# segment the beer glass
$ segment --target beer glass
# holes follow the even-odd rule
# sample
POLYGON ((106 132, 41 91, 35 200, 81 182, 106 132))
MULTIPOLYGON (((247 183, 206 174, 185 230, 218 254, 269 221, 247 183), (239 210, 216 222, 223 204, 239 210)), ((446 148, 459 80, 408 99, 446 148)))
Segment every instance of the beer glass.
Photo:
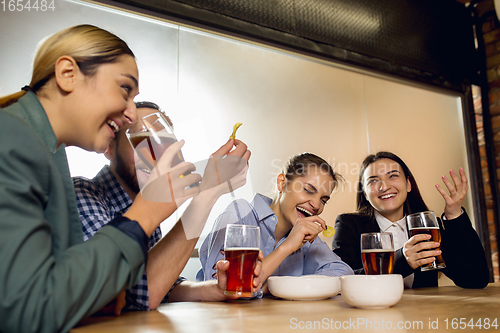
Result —
POLYGON ((224 250, 225 254, 225 259, 229 261, 229 268, 227 271, 227 284, 225 292, 226 295, 237 295, 241 297, 254 297, 253 286, 254 271, 257 263, 260 247, 260 228, 257 226, 252 226, 236 224, 229 224, 226 230, 224 250))
MULTIPOLYGON (((428 234, 432 236, 428 241, 436 242, 441 243, 441 235, 439 225, 434 212, 432 211, 426 211, 418 213, 412 214, 407 216, 407 223, 409 232, 412 237, 419 234, 428 234)), ((444 268, 446 267, 445 263, 441 255, 437 255, 435 261, 429 264, 421 266, 421 271, 425 271, 444 268)), ((433 249, 438 250, 441 248, 439 247, 433 249)))
MULTIPOLYGON (((126 134, 128 139, 138 156, 147 168, 152 171, 155 166, 157 161, 169 146, 177 140, 174 134, 173 129, 161 112, 156 112, 141 118, 127 129, 126 134)), ((179 150, 172 162, 172 167, 185 160, 179 150)))
POLYGON ((366 274, 369 275, 392 274, 393 273, 395 258, 393 237, 392 233, 382 232, 377 233, 365 233, 361 234, 361 250, 363 266, 366 274))

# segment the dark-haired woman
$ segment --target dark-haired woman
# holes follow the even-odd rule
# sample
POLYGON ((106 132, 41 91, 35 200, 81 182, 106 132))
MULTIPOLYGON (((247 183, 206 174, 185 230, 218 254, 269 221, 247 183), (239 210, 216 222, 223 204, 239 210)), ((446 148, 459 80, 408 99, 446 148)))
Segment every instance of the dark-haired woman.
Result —
POLYGON ((332 192, 337 186, 340 177, 325 160, 313 154, 305 153, 292 157, 288 162, 284 171, 277 176, 277 187, 279 194, 274 200, 261 194, 256 194, 251 204, 242 199, 232 202, 218 218, 212 230, 211 234, 207 236, 200 250, 200 259, 203 267, 198 273, 197 280, 207 280, 215 278, 215 263, 223 258, 225 230, 228 223, 260 226, 261 234, 261 249, 264 253, 261 280, 265 281, 271 275, 284 276, 282 275, 297 276, 315 274, 334 276, 353 274, 352 269, 330 250, 327 244, 316 236, 326 228, 325 221, 319 217, 332 192))
POLYGON ((468 182, 464 171, 460 168, 460 177, 451 169, 450 174, 453 184, 445 176, 441 176, 448 192, 438 185, 435 186, 445 201, 444 212, 440 221, 441 237, 441 250, 434 250, 439 243, 427 242, 429 235, 417 235, 409 238, 406 222, 406 215, 429 210, 422 197, 414 177, 405 163, 395 154, 388 152, 381 152, 366 157, 362 164, 359 176, 356 213, 338 215, 335 226, 336 230, 332 245, 333 251, 337 254, 359 274, 364 272, 361 257, 360 234, 371 232, 393 232, 396 251, 394 273, 405 276, 405 287, 414 288, 438 286, 438 270, 421 272, 419 267, 434 261, 441 252, 447 267, 441 270, 458 286, 465 288, 483 288, 489 283, 489 272, 483 247, 462 204, 468 189, 468 182))

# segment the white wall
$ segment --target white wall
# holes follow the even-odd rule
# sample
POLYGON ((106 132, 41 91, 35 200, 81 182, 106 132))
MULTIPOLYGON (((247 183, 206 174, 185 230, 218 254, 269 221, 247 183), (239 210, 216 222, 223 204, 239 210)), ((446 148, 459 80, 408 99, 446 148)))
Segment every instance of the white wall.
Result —
MULTIPOLYGON (((54 12, 0 12, 0 43, 2 50, 0 57, 0 96, 16 91, 29 82, 32 57, 39 40, 59 30, 75 24, 88 23, 110 30, 125 39, 136 55, 140 73, 140 94, 135 100, 150 100, 159 104, 171 117, 175 125, 177 137, 186 139, 184 158, 193 161, 204 159, 226 141, 235 122, 244 122, 237 135, 247 143, 252 152, 247 185, 236 191, 235 196, 251 200, 255 192, 269 193, 273 190, 275 178, 286 161, 293 154, 308 151, 319 155, 336 166, 346 179, 345 188, 333 196, 322 216, 332 226, 338 214, 355 210, 355 187, 359 165, 366 155, 383 149, 396 153, 406 161, 417 178, 420 189, 431 209, 441 213, 444 203, 434 186, 450 168, 468 167, 459 98, 341 68, 322 62, 148 18, 78 1, 58 0, 54 12)), ((104 157, 75 148, 68 148, 72 175, 94 176, 106 161, 104 157)), ((215 206, 209 221, 213 220, 232 199, 227 194, 215 206)), ((194 259, 185 274, 192 279, 199 263, 194 259)), ((469 197, 466 205, 472 218, 472 205, 469 197)), ((175 221, 180 213, 168 220, 175 221)), ((210 228, 210 221, 205 230, 205 235, 210 228)))

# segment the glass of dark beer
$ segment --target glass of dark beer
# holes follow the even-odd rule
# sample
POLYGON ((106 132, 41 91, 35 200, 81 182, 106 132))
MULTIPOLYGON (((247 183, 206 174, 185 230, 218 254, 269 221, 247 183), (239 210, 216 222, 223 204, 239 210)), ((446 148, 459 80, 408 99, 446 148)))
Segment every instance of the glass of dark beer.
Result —
MULTIPOLYGON (((412 237, 419 234, 428 234, 432 236, 428 241, 436 242, 441 243, 441 235, 439 225, 436 217, 434 211, 426 211, 418 213, 407 215, 407 223, 409 232, 412 237)), ((425 271, 445 268, 446 266, 444 261, 441 255, 437 255, 435 261, 429 264, 421 266, 421 271, 425 271)), ((439 247, 428 250, 438 250, 441 248, 439 247)))
POLYGON ((382 232, 377 233, 365 233, 361 234, 361 250, 363 266, 366 274, 369 275, 392 274, 393 273, 395 258, 393 237, 392 233, 382 232))
MULTIPOLYGON (((157 161, 169 146, 177 140, 174 134, 173 129, 164 115, 160 112, 156 112, 141 118, 127 129, 126 136, 140 159, 151 172, 156 165, 157 161)), ((185 160, 184 159, 181 152, 179 151, 174 158, 172 162, 172 167, 185 160)))
POLYGON ((225 254, 225 258, 229 263, 229 268, 227 271, 227 284, 225 292, 226 295, 237 295, 241 297, 254 297, 253 286, 254 271, 257 263, 260 247, 260 227, 254 226, 235 224, 229 224, 226 230, 224 250, 225 254))

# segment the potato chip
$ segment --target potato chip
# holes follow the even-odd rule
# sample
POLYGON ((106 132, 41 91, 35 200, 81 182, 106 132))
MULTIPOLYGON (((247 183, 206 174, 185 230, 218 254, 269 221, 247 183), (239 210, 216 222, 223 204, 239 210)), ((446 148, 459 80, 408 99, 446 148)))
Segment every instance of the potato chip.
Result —
POLYGON ((332 227, 327 225, 327 229, 323 230, 323 236, 328 237, 330 237, 334 236, 335 233, 335 229, 332 227))
POLYGON ((233 131, 230 137, 230 139, 236 140, 235 139, 237 129, 243 124, 240 122, 239 122, 235 124, 233 128, 233 131))

